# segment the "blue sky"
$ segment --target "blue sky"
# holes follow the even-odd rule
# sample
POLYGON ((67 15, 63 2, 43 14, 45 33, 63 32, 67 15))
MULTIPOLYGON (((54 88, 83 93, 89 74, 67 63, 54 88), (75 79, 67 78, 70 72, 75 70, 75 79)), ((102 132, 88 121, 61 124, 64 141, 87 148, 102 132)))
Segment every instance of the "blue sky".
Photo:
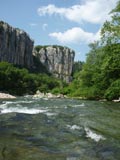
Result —
POLYGON ((14 27, 22 29, 27 32, 34 41, 35 45, 51 45, 55 44, 60 45, 67 46, 73 49, 76 53, 75 60, 79 60, 84 61, 86 57, 85 56, 89 49, 88 46, 89 43, 99 39, 100 35, 100 29, 105 21, 110 19, 110 15, 108 14, 116 5, 117 0, 0 0, 0 19, 8 23, 14 27))

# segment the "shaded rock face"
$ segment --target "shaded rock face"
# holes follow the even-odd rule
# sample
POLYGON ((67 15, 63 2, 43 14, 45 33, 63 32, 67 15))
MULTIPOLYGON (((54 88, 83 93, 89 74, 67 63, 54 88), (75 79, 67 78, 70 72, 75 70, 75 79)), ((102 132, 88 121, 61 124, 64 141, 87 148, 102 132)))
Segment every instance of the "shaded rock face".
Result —
POLYGON ((75 53, 74 51, 66 47, 56 46, 47 46, 42 48, 38 51, 35 50, 33 54, 38 57, 38 58, 43 65, 46 66, 46 67, 50 73, 51 73, 56 77, 61 79, 64 80, 69 83, 72 79, 71 75, 72 73, 74 59, 75 53))
POLYGON ((27 34, 27 33, 23 31, 12 27, 6 23, 1 21, 0 22, 0 61, 6 61, 10 63, 17 64, 15 65, 23 66, 29 68, 33 65, 32 53, 33 47, 33 42, 27 34))

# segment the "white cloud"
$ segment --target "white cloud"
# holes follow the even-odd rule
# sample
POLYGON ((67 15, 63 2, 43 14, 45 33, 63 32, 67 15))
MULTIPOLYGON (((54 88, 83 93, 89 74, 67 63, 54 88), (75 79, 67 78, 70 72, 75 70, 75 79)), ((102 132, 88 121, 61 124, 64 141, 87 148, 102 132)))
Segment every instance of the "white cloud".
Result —
POLYGON ((45 31, 48 25, 49 24, 44 23, 46 24, 43 24, 42 29, 43 27, 44 32, 45 31))
POLYGON ((56 6, 51 4, 47 6, 45 6, 38 8, 38 14, 41 16, 48 14, 49 15, 53 15, 53 14, 62 16, 66 18, 71 21, 78 22, 76 23, 81 23, 82 21, 91 22, 89 23, 99 24, 104 22, 105 20, 110 18, 109 12, 116 6, 116 2, 119 0, 84 0, 84 3, 82 4, 74 5, 68 8, 64 8, 56 7, 56 6))
POLYGON ((79 27, 74 27, 74 28, 67 30, 66 31, 62 33, 63 32, 54 32, 49 34, 49 36, 55 38, 61 43, 69 44, 74 43, 72 44, 76 43, 75 44, 85 43, 87 44, 96 40, 99 40, 100 36, 100 30, 96 33, 87 32, 82 29, 79 27))

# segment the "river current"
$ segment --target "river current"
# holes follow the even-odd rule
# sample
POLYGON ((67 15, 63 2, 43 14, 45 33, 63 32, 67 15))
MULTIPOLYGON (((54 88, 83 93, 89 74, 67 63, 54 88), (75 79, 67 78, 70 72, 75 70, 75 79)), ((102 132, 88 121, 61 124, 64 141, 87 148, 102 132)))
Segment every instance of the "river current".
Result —
POLYGON ((14 100, 0 100, 0 160, 119 160, 120 158, 120 103, 93 101, 84 100, 64 99, 33 99, 32 96, 27 96, 25 97, 19 97, 14 100))

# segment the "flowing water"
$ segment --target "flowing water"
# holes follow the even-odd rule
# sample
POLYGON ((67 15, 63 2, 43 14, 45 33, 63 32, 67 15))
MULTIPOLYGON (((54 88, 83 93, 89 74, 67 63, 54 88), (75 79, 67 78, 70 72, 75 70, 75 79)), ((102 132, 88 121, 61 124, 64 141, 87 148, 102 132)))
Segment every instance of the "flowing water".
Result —
POLYGON ((15 100, 1 100, 0 103, 0 160, 119 160, 120 158, 120 104, 118 103, 107 102, 87 101, 83 100, 63 99, 34 99, 30 96, 26 97, 19 97, 15 100))

